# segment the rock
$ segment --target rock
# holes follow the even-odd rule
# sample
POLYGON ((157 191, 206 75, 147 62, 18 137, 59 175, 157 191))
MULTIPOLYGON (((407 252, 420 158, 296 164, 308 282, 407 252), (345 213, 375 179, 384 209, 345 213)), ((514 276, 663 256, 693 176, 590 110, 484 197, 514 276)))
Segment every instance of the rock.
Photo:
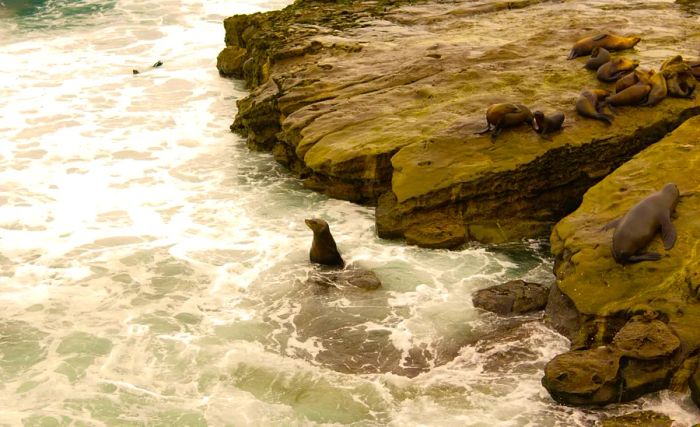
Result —
POLYGON ((557 224, 551 235, 551 246, 555 259, 556 286, 573 304, 582 320, 576 343, 586 346, 609 345, 627 361, 620 373, 625 385, 620 391, 622 400, 628 400, 645 393, 669 386, 673 375, 690 355, 700 347, 700 304, 693 292, 700 263, 700 252, 696 249, 700 237, 700 219, 696 214, 700 207, 700 174, 688 173, 688 165, 700 161, 700 145, 689 142, 697 140, 700 118, 692 118, 659 142, 641 152, 587 192, 580 207, 557 224), (675 246, 669 251, 664 250, 660 237, 654 239, 647 250, 662 253, 661 260, 623 266, 616 264, 611 253, 612 232, 602 230, 603 225, 620 216, 645 196, 663 186, 667 182, 675 182, 680 189, 681 198, 672 221, 678 234, 675 246), (621 320, 635 318, 623 326, 621 320), (634 314, 644 314, 638 320, 634 314))
POLYGON ((623 415, 604 418, 601 423, 601 427, 632 427, 636 426, 641 427, 670 427, 674 424, 671 418, 664 414, 657 413, 653 411, 638 411, 623 415))
POLYGON ((308 285, 325 287, 346 288, 355 288, 367 290, 373 290, 381 287, 381 282, 374 272, 362 268, 355 265, 351 265, 341 270, 336 270, 319 268, 313 271, 307 280, 308 285))
POLYGON ((600 347, 595 349, 571 351, 557 356, 545 365, 545 374, 542 380, 543 385, 557 402, 572 405, 603 405, 619 401, 620 389, 619 365, 620 355, 616 352, 606 347, 600 347))
POLYGON ((690 388, 691 398, 698 408, 700 408, 700 364, 696 369, 694 373, 690 378, 688 382, 689 388, 690 388))
MULTIPOLYGON (((571 43, 590 31, 588 20, 581 20, 577 9, 544 0, 521 0, 483 4, 466 1, 333 2, 306 0, 275 12, 228 18, 225 22, 227 47, 246 49, 243 76, 253 92, 239 103, 234 129, 247 135, 249 147, 274 151, 275 159, 305 178, 305 186, 331 196, 376 206, 377 233, 384 237, 405 237, 408 243, 426 247, 455 247, 471 240, 496 243, 549 234, 551 225, 578 207, 586 190, 639 151, 651 145, 692 115, 700 114, 700 100, 668 98, 653 108, 623 108, 611 127, 576 115, 573 103, 582 89, 600 85, 580 61, 564 59, 571 43), (485 126, 485 108, 497 102, 520 102, 534 109, 565 112, 567 127, 545 144, 528 126, 506 129, 493 145, 488 135, 474 135, 485 126), (547 29, 534 25, 530 22, 547 22, 547 29), (480 14, 489 14, 487 19, 469 19, 480 14), (481 34, 478 40, 464 34, 481 34)), ((679 48, 700 43, 700 23, 671 4, 662 6, 671 32, 664 38, 644 38, 645 61, 663 61, 670 42, 679 48)), ((614 20, 621 34, 634 33, 641 25, 636 21, 617 23, 619 10, 601 10, 597 17, 602 22, 614 20)))
POLYGON ((472 301, 475 307, 496 313, 502 315, 522 314, 543 309, 546 305, 549 292, 549 287, 541 284, 526 282, 521 280, 513 280, 500 285, 494 286, 484 289, 475 292, 472 297, 472 301))
POLYGON ((649 360, 671 355, 675 351, 680 347, 680 341, 672 331, 662 322, 658 320, 652 320, 651 322, 635 321, 628 322, 614 337, 612 344, 623 356, 644 360, 649 360))
POLYGON ((223 49, 217 57, 217 67, 221 75, 239 77, 243 77, 243 64, 246 59, 247 50, 245 49, 234 46, 230 46, 223 49))
POLYGON ((548 298, 545 309, 545 322, 552 328, 572 341, 581 327, 581 322, 580 315, 572 301, 568 296, 561 292, 555 282, 550 288, 548 298))

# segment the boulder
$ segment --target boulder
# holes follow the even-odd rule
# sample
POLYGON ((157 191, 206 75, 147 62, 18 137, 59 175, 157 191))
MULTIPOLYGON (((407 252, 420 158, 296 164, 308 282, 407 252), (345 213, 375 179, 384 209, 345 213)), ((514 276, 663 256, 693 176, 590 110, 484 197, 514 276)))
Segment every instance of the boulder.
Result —
POLYGON ((673 423, 672 419, 666 415, 646 410, 648 411, 638 411, 619 416, 611 417, 607 417, 602 420, 600 427, 672 427, 673 423))
MULTIPOLYGON (((253 92, 238 104, 238 113, 232 128, 246 135, 249 147, 274 151, 275 159, 303 178, 307 187, 338 198, 376 206, 377 233, 384 238, 405 238, 408 243, 431 248, 452 248, 471 240, 494 243, 547 235, 554 223, 577 208, 585 191, 639 151, 652 144, 693 115, 700 114, 700 100, 668 98, 653 108, 621 107, 612 126, 579 116, 573 107, 581 90, 601 86, 593 73, 583 67, 586 58, 566 61, 567 52, 576 40, 611 25, 622 35, 635 33, 645 22, 620 20, 617 8, 601 9, 590 0, 600 26, 591 29, 589 19, 580 19, 580 7, 547 0, 518 0, 506 2, 474 2, 470 0, 367 2, 336 2, 304 0, 277 12, 233 17, 225 21, 227 48, 246 49, 242 73, 253 92), (484 128, 486 107, 499 102, 523 103, 533 110, 560 111, 566 115, 565 128, 546 141, 526 125, 506 130, 495 140, 475 133, 484 128)), ((645 34, 638 50, 624 53, 647 67, 658 67, 672 49, 689 57, 695 52, 683 50, 700 43, 700 23, 675 5, 640 5, 647 17, 663 13, 668 32, 662 38, 645 34)))
POLYGON ((350 265, 345 268, 337 270, 320 267, 312 271, 307 280, 307 284, 315 286, 341 288, 354 288, 366 290, 373 290, 378 289, 381 285, 381 281, 373 271, 365 269, 355 265, 350 265))
POLYGON ((549 291, 549 287, 541 284, 526 282, 522 280, 513 280, 500 285, 494 286, 477 291, 472 296, 472 301, 475 307, 496 313, 502 315, 512 315, 521 314, 544 309, 547 302, 549 291))

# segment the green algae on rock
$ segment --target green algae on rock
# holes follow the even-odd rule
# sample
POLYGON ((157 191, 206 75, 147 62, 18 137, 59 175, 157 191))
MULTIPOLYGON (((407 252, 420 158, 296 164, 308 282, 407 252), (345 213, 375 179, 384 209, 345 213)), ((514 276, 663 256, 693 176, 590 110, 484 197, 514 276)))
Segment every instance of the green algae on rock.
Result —
POLYGON ((630 373, 621 372, 625 387, 634 389, 628 393, 633 396, 668 386, 672 376, 689 356, 700 349, 700 303, 696 291, 700 260, 700 219, 697 215, 700 205, 700 174, 694 172, 700 164, 700 116, 689 120, 664 139, 641 152, 588 191, 579 209, 556 224, 551 236, 551 248, 555 258, 556 288, 572 301, 581 323, 580 329, 571 335, 573 348, 595 348, 604 344, 622 356, 635 361, 624 366, 630 373), (672 221, 678 233, 675 247, 665 252, 660 238, 654 238, 648 249, 662 254, 662 259, 623 266, 614 261, 611 251, 611 232, 602 229, 605 224, 622 215, 636 203, 668 182, 673 182, 680 188, 681 198, 672 221), (647 322, 622 327, 626 320, 640 316, 647 322))
MULTIPOLYGON (((625 10, 629 20, 619 21, 619 10, 591 4, 589 9, 536 0, 501 2, 442 1, 382 2, 304 0, 278 12, 230 17, 225 22, 227 46, 219 57, 219 70, 224 74, 244 77, 253 93, 238 103, 238 114, 232 128, 246 135, 250 148, 274 151, 275 158, 305 180, 305 186, 335 197, 376 206, 377 233, 383 238, 405 237, 408 243, 433 248, 451 248, 470 240, 501 242, 549 234, 551 225, 577 207, 585 191, 633 155, 653 143, 693 115, 700 114, 700 101, 668 98, 653 108, 622 108, 612 127, 577 116, 573 103, 582 89, 601 86, 580 61, 564 59, 572 42, 591 32, 590 22, 596 22, 596 31, 611 25, 624 35, 638 31, 637 23, 657 15, 658 11, 625 10), (485 126, 484 114, 489 104, 518 101, 534 109, 566 113, 565 129, 547 142, 525 126, 506 130, 493 144, 488 137, 474 134, 485 126)), ((658 66, 675 48, 681 54, 700 39, 700 23, 667 4, 669 35, 645 35, 638 52, 625 51, 646 66, 658 66)))

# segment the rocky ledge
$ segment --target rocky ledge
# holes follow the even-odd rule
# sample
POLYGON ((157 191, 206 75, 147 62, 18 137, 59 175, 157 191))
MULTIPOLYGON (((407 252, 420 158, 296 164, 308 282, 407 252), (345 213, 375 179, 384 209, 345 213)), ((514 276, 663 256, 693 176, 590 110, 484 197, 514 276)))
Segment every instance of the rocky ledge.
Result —
POLYGON ((217 58, 221 74, 244 78, 253 93, 238 103, 238 114, 231 128, 246 135, 251 148, 273 151, 275 158, 303 179, 306 186, 335 197, 376 206, 377 231, 381 237, 405 237, 408 243, 429 247, 455 247, 469 240, 500 242, 548 234, 553 224, 578 206, 585 191, 621 164, 700 111, 700 101, 668 98, 654 108, 622 107, 611 126, 576 115, 573 105, 582 89, 604 87, 584 65, 586 58, 566 61, 568 51, 578 38, 607 30, 643 37, 634 50, 617 53, 640 61, 643 67, 658 69, 663 60, 676 53, 693 58, 700 39, 700 22, 691 14, 685 13, 675 4, 638 4, 634 9, 608 2, 517 0, 506 2, 484 0, 344 1, 299 0, 282 11, 226 18, 226 47, 217 58), (488 135, 474 134, 485 127, 485 108, 499 102, 523 103, 533 110, 565 112, 565 128, 548 142, 525 126, 504 131, 493 144, 488 135), (664 13, 664 32, 658 32, 657 14, 664 13))
POLYGON ((577 210, 557 224, 550 236, 557 280, 549 303, 557 308, 549 311, 551 322, 572 339, 572 351, 556 357, 546 367, 543 383, 555 399, 566 404, 603 404, 634 399, 644 393, 666 388, 685 391, 690 381, 694 401, 699 405, 697 361, 700 348, 700 194, 700 148, 699 139, 700 116, 689 120, 664 139, 644 150, 589 190, 577 210), (638 202, 668 182, 676 183, 681 195, 672 222, 678 232, 675 246, 669 251, 664 250, 660 237, 656 236, 647 250, 663 254, 661 259, 622 266, 614 261, 611 252, 612 231, 602 231, 605 224, 622 215, 638 202))

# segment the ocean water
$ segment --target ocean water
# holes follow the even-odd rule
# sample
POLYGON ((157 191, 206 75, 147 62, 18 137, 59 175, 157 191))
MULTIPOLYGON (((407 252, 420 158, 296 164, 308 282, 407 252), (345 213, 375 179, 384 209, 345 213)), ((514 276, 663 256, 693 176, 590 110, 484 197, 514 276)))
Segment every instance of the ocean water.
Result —
MULTIPOLYGON (((600 419, 601 411, 557 406, 540 384, 544 363, 569 347, 567 340, 540 324, 536 316, 504 320, 475 310, 470 300, 472 291, 515 278, 552 283, 552 264, 545 241, 532 241, 500 246, 472 245, 456 251, 426 250, 376 238, 372 209, 325 197, 304 189, 266 154, 248 151, 243 140, 227 130, 235 114, 235 100, 247 95, 242 82, 220 78, 214 60, 224 41, 222 21, 226 16, 284 7, 286 0, 65 0, 27 1, 5 0, 0 10, 0 426, 235 426, 380 425, 481 426, 588 426, 600 419), (374 270, 385 284, 380 290, 320 289, 304 283, 313 269, 307 261, 311 235, 302 220, 320 216, 328 221, 346 261, 374 270), (163 67, 150 68, 159 59, 163 67)), ((685 426, 698 414, 687 396, 666 392, 606 410, 607 415, 643 408, 665 412, 685 426)))

